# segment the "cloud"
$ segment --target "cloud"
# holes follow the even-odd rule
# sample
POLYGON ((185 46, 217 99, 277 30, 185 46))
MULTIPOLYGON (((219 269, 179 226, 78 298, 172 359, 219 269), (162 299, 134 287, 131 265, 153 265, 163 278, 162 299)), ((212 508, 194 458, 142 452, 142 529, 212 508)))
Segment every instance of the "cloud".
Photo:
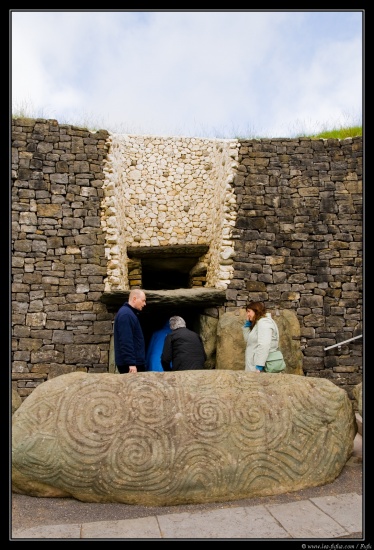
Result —
POLYGON ((244 11, 101 11, 33 11, 13 10, 11 23, 12 41, 12 97, 14 108, 23 104, 41 113, 29 115, 56 118, 59 122, 74 124, 82 120, 112 131, 205 137, 243 137, 246 132, 262 132, 274 137, 301 122, 324 123, 350 115, 360 118, 362 114, 362 12, 244 11))

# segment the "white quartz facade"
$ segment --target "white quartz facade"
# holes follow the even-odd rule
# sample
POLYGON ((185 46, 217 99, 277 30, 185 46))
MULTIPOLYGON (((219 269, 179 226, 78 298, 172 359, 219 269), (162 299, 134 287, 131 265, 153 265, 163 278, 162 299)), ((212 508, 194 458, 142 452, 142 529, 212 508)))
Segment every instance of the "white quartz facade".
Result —
POLYGON ((111 134, 108 143, 109 149, 104 168, 105 179, 101 222, 105 237, 105 251, 108 262, 104 291, 126 290, 130 289, 127 247, 160 247, 180 245, 209 245, 208 253, 199 259, 207 268, 205 286, 225 290, 233 275, 233 263, 234 245, 231 234, 235 224, 237 208, 232 185, 238 165, 239 141, 229 140, 111 134))

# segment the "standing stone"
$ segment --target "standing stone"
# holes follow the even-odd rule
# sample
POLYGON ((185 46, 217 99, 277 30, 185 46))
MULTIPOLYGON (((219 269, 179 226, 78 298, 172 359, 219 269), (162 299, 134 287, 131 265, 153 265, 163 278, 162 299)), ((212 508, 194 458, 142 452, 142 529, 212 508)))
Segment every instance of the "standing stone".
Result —
POLYGON ((353 394, 357 402, 357 408, 358 412, 362 417, 362 382, 358 384, 353 388, 353 394))
POLYGON ((239 312, 225 312, 219 319, 217 330, 216 368, 217 369, 228 369, 238 371, 243 371, 245 366, 245 345, 242 332, 242 327, 245 320, 245 314, 243 310, 239 310, 239 312))
MULTIPOLYGON (((227 312, 222 315, 219 320, 217 330, 217 339, 216 368, 221 369, 244 370, 245 366, 245 344, 242 332, 243 325, 246 319, 245 309, 233 312, 227 312)), ((279 347, 285 357, 286 367, 285 373, 303 375, 303 355, 300 346, 300 326, 296 314, 290 310, 276 310, 269 312, 276 323, 279 331, 279 347)))
POLYGON ((16 390, 12 388, 12 414, 17 410, 22 403, 22 400, 20 396, 16 390))
POLYGON ((218 319, 207 315, 200 315, 200 335, 202 339, 207 358, 205 362, 205 368, 210 369, 215 368, 216 364, 216 355, 217 335, 217 331, 218 319))

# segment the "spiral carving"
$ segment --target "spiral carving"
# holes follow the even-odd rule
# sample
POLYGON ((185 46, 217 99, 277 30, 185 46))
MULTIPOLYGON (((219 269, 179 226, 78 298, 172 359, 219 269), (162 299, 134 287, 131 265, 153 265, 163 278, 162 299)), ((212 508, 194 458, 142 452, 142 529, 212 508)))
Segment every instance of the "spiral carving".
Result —
POLYGON ((126 380, 126 407, 128 411, 130 421, 135 421, 156 427, 169 426, 174 423, 178 404, 178 390, 171 385, 164 382, 165 376, 169 373, 148 372, 146 378, 145 376, 140 385, 135 377, 128 377, 126 380))
POLYGON ((170 469, 174 459, 175 452, 173 444, 169 434, 144 425, 130 426, 126 427, 113 441, 112 450, 103 467, 100 486, 100 493, 127 492, 141 492, 145 489, 149 491, 163 491, 170 483, 170 469), (159 469, 161 459, 164 467, 159 469))
POLYGON ((297 376, 211 370, 162 373, 147 372, 130 375, 73 373, 57 377, 39 386, 22 404, 13 415, 12 438, 12 481, 13 491, 40 496, 71 496, 86 502, 119 502, 149 505, 165 505, 228 500, 279 493, 330 482, 338 475, 352 451, 355 432, 354 415, 347 393, 327 380, 302 378, 297 376))

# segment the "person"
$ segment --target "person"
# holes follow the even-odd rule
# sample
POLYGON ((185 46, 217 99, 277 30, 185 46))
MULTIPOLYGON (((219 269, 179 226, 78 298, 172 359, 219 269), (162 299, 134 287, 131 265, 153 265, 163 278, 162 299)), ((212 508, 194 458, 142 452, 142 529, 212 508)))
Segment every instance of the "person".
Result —
POLYGON ((162 366, 165 371, 174 371, 204 369, 204 364, 207 357, 205 352, 203 343, 200 335, 186 327, 186 323, 182 317, 178 316, 174 316, 169 319, 171 333, 166 336, 161 357, 162 366))
POLYGON ((246 313, 247 319, 242 328, 244 339, 246 343, 245 356, 245 371, 256 372, 264 372, 265 363, 270 352, 278 350, 279 342, 279 334, 278 329, 270 314, 266 312, 266 308, 262 302, 252 301, 246 305, 246 313))
POLYGON ((146 356, 146 365, 147 371, 162 371, 164 370, 161 363, 161 356, 165 339, 165 338, 171 331, 169 323, 169 320, 167 320, 163 327, 153 333, 149 344, 146 356))
POLYGON ((114 343, 115 363, 120 374, 127 373, 133 373, 145 371, 145 342, 143 332, 138 317, 139 314, 146 305, 146 297, 144 292, 140 289, 132 289, 129 295, 128 302, 124 303, 118 311, 115 317, 114 324, 114 343))

